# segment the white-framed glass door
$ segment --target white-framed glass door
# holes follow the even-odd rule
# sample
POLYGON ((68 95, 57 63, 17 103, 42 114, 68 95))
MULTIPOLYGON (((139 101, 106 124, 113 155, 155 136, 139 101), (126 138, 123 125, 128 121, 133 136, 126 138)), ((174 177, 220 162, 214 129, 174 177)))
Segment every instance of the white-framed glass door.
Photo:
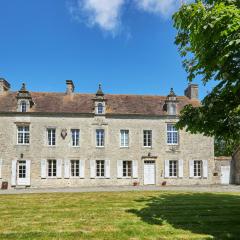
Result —
POLYGON ((29 185, 29 176, 28 171, 30 171, 30 169, 28 169, 27 162, 26 160, 20 160, 18 161, 17 162, 17 185, 29 185))

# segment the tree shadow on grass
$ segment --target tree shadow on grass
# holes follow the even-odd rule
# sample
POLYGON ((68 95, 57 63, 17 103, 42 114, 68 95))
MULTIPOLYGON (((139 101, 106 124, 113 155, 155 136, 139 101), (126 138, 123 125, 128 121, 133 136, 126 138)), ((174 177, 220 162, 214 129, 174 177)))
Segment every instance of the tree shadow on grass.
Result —
POLYGON ((156 225, 162 225, 166 222, 172 225, 174 228, 191 231, 193 233, 212 235, 216 239, 240 239, 240 195, 219 194, 203 193, 161 193, 158 197, 142 198, 135 201, 144 204, 144 208, 140 209, 132 209, 128 210, 128 213, 132 213, 141 218, 141 220, 149 224, 156 225))

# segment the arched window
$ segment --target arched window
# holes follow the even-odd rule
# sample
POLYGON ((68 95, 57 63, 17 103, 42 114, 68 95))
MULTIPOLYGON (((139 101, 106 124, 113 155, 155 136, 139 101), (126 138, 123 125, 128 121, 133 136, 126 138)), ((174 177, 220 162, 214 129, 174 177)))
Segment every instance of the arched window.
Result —
POLYGON ((20 106, 20 111, 23 112, 27 112, 27 105, 26 101, 21 101, 20 106))
POLYGON ((97 113, 99 114, 103 114, 103 104, 102 103, 98 103, 97 108, 97 113))

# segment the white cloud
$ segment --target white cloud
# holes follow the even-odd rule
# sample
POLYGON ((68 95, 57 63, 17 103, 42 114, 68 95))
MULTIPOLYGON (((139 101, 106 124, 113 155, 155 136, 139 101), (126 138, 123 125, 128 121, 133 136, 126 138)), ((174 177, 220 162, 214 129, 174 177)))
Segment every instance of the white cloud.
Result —
POLYGON ((139 9, 147 12, 157 14, 162 16, 166 18, 170 16, 179 6, 181 2, 179 1, 181 0, 134 0, 136 4, 139 9))
POLYGON ((118 33, 122 26, 121 22, 122 18, 121 17, 122 9, 124 5, 132 3, 134 7, 138 9, 149 13, 156 14, 165 18, 170 17, 180 4, 180 0, 67 0, 67 6, 70 13, 73 18, 78 21, 86 23, 90 27, 97 26, 106 32, 109 32, 115 35, 118 33))
POLYGON ((123 5, 125 0, 77 0, 76 4, 74 5, 72 1, 70 5, 68 2, 68 8, 70 12, 74 18, 80 20, 82 16, 87 21, 88 26, 97 26, 106 31, 113 32, 111 33, 116 33, 121 25, 121 9, 123 5))

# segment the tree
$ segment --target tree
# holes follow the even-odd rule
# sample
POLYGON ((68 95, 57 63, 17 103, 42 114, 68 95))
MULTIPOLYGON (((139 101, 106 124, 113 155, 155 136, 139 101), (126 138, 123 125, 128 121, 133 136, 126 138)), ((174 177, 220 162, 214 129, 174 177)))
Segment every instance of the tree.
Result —
POLYGON ((240 0, 198 0, 193 3, 185 4, 173 15, 174 25, 178 32, 175 41, 179 48, 179 52, 184 59, 183 64, 188 74, 188 80, 191 82, 196 76, 200 76, 204 85, 210 81, 215 81, 216 85, 210 93, 204 98, 200 107, 194 107, 187 105, 181 112, 179 121, 177 127, 181 129, 184 128, 192 133, 202 133, 207 136, 215 136, 219 141, 230 142, 232 146, 240 143, 240 0))

